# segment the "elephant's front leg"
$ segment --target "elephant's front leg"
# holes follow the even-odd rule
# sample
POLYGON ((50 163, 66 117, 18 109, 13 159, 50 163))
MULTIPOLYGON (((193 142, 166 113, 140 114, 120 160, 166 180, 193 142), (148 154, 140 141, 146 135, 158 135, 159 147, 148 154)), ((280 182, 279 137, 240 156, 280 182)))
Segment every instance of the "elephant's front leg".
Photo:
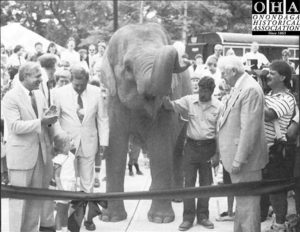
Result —
MULTIPOLYGON (((156 190, 169 189, 173 188, 172 181, 173 183, 173 155, 174 147, 177 135, 177 130, 172 121, 173 117, 172 118, 168 112, 160 112, 159 117, 154 126, 150 137, 148 142, 150 162, 151 173, 152 181, 151 186, 151 190, 156 190)), ((172 198, 166 199, 152 200, 152 204, 150 209, 148 213, 148 220, 152 222, 159 223, 169 223, 173 221, 175 217, 171 202, 172 198)))
MULTIPOLYGON (((128 127, 127 129, 128 122, 126 119, 125 113, 119 109, 118 108, 111 118, 110 131, 110 135, 109 146, 106 155, 106 175, 107 179, 106 188, 106 192, 124 192, 124 179, 126 166, 126 162, 128 147, 128 127)), ((100 217, 102 221, 106 221, 115 222, 127 219, 127 213, 126 213, 123 200, 108 201, 108 209, 104 210, 102 216, 100 217)))

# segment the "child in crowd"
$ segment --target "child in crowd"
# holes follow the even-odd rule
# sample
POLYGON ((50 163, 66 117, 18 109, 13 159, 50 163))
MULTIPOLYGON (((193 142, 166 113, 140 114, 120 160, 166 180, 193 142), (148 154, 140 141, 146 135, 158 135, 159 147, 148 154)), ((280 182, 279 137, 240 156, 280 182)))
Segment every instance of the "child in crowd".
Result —
MULTIPOLYGON (((57 155, 53 159, 55 179, 58 191, 59 190, 72 191, 76 191, 76 185, 75 162, 75 155, 70 152, 72 148, 72 141, 66 133, 62 133, 54 137, 54 144, 55 150, 57 155)), ((69 201, 57 201, 57 212, 55 220, 56 222, 56 232, 67 232, 69 204, 69 201)))

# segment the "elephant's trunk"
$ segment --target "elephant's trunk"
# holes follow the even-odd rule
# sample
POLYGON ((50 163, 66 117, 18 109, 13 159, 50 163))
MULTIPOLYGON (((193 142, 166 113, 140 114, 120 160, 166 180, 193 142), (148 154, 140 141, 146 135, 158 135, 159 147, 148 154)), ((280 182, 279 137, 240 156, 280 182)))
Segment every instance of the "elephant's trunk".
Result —
POLYGON ((156 96, 164 96, 168 95, 169 92, 171 87, 172 77, 172 73, 176 73, 183 72, 189 66, 180 67, 178 58, 178 54, 176 50, 173 46, 169 45, 165 45, 162 49, 161 48, 158 54, 156 55, 153 67, 151 77, 151 82, 150 87, 147 91, 149 95, 156 96))

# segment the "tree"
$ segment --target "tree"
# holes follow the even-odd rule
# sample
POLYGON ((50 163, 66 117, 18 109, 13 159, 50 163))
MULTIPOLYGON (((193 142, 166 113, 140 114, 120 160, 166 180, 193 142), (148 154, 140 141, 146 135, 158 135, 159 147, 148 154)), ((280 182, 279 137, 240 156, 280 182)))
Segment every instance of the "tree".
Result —
MULTIPOLYGON (((11 21, 18 22, 48 39, 64 46, 67 39, 72 35, 81 46, 103 40, 107 42, 113 33, 113 1, 73 1, 51 0, 49 1, 1 1, 1 27, 11 21)), ((251 1, 187 1, 187 17, 186 19, 188 36, 198 34, 204 32, 244 32, 249 33, 251 30, 251 1)), ((184 13, 184 1, 144 1, 141 8, 141 1, 118 1, 119 27, 123 26, 130 23, 149 22, 157 22, 163 25, 168 32, 172 40, 181 40, 183 27, 184 13)))

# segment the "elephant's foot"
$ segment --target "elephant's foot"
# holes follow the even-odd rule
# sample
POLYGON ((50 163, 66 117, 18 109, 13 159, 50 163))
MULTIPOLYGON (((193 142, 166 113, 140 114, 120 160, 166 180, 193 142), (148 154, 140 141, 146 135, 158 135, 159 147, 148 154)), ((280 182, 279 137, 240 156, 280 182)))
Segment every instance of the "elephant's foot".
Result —
POLYGON ((169 200, 153 200, 152 203, 151 207, 148 213, 148 219, 150 222, 159 223, 169 223, 173 221, 174 221, 175 217, 174 212, 172 208, 171 201, 169 200))
POLYGON ((102 214, 99 217, 99 219, 105 222, 118 222, 126 219, 127 218, 127 214, 124 207, 124 203, 122 202, 108 202, 108 208, 102 210, 102 214))

